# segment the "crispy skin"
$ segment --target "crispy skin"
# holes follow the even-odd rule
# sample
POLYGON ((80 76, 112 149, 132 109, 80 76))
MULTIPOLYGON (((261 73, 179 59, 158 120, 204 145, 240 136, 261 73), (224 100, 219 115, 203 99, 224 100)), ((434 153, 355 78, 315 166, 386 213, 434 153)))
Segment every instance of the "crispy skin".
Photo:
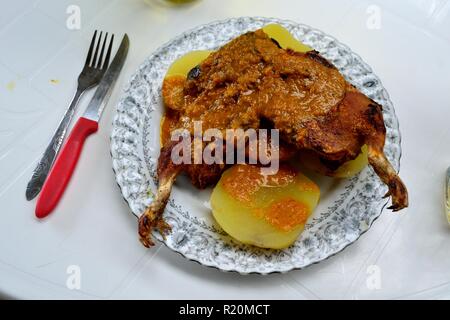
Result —
MULTIPOLYGON (((181 171, 187 174, 193 185, 199 189, 203 189, 216 184, 220 178, 222 173, 228 166, 221 164, 203 164, 193 164, 186 166, 182 166, 181 171)), ((158 176, 162 176, 161 172, 163 167, 167 166, 171 161, 169 149, 170 149, 177 144, 170 141, 171 131, 178 128, 179 115, 177 111, 168 109, 165 114, 161 129, 161 141, 163 146, 165 146, 160 154, 158 176)), ((278 147, 278 161, 283 162, 290 160, 297 154, 297 149, 293 146, 281 141, 278 147)), ((247 143, 245 153, 246 163, 261 163, 259 158, 254 159, 250 156, 253 154, 249 151, 249 146, 247 143)), ((268 145, 268 151, 275 147, 271 145, 270 135, 264 143, 268 145)), ((263 123, 264 128, 269 129, 273 128, 272 123, 263 123)), ((226 154, 225 147, 222 151, 222 155, 225 160, 226 154)), ((202 147, 206 147, 205 143, 202 147)))
MULTIPOLYGON (((259 128, 266 119, 280 132, 281 139, 298 150, 307 150, 317 153, 325 164, 335 168, 341 164, 356 157, 365 143, 368 147, 369 162, 382 181, 389 187, 389 193, 392 197, 392 209, 396 211, 408 206, 408 197, 406 188, 383 153, 386 132, 382 114, 382 107, 349 84, 334 66, 316 51, 300 53, 282 49, 260 29, 238 37, 211 55, 189 73, 187 78, 171 78, 164 81, 162 91, 165 105, 177 114, 177 127, 193 130, 193 121, 202 121, 202 129, 215 128, 222 130, 233 128, 259 128)), ((158 197, 141 218, 140 231, 142 243, 149 244, 149 228, 156 228, 163 232, 167 230, 161 219, 161 215, 172 185, 178 172, 187 171, 196 186, 204 186, 203 179, 208 183, 216 182, 223 168, 203 166, 174 166, 168 159, 168 150, 173 146, 169 143, 163 148, 160 159, 160 183, 158 197)))

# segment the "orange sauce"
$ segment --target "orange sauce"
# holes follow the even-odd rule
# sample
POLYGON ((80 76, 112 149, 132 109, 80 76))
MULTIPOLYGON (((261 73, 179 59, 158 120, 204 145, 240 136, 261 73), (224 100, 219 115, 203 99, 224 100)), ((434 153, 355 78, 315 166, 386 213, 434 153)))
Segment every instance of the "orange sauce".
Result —
MULTIPOLYGON (((180 97, 176 93, 177 90, 170 90, 174 87, 181 87, 179 83, 184 83, 188 73, 190 70, 204 61, 214 51, 208 50, 197 50, 188 53, 174 61, 167 71, 164 82, 163 91, 166 85, 168 92, 175 92, 172 96, 162 95, 174 100, 180 97)), ((288 48, 300 52, 306 52, 312 50, 311 48, 305 45, 296 39, 283 26, 276 24, 269 24, 261 29, 270 37, 276 40, 284 49, 288 48)), ((174 123, 178 120, 174 117, 165 115, 161 120, 161 132, 160 141, 162 146, 169 136, 171 135, 166 131, 174 127, 174 123)), ((165 102, 174 105, 177 103, 170 103, 173 101, 165 101, 165 102)))
POLYGON ((286 167, 281 167, 275 175, 263 175, 261 172, 261 168, 257 166, 241 164, 237 164, 228 170, 226 174, 222 177, 221 182, 224 189, 229 195, 238 200, 245 203, 253 202, 252 196, 263 187, 282 187, 294 182, 296 173, 293 169, 286 167))
POLYGON ((270 205, 265 211, 264 217, 269 223, 275 227, 284 231, 290 231, 299 225, 305 224, 307 219, 309 215, 309 208, 303 203, 296 200, 292 198, 288 197, 275 202, 270 205))
MULTIPOLYGON (((183 84, 189 71, 207 58, 212 51, 206 50, 199 50, 190 52, 178 59, 174 61, 167 71, 164 82, 163 90, 166 89, 171 92, 171 86, 177 86, 181 83, 183 84)), ((160 143, 162 147, 170 138, 170 132, 177 127, 175 127, 178 119, 170 109, 166 108, 160 124, 160 143)), ((169 97, 175 99, 177 97, 169 97)))

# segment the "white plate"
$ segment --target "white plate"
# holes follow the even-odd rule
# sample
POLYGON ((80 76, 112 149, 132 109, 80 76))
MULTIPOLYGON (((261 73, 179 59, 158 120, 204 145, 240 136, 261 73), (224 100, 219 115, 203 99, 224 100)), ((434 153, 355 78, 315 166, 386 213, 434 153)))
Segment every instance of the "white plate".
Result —
MULTIPOLYGON (((164 76, 171 63, 181 56, 193 50, 216 49, 242 33, 260 28, 269 23, 278 23, 288 29, 294 37, 317 50, 337 67, 349 81, 364 93, 382 105, 384 119, 387 131, 385 153, 397 171, 401 153, 398 124, 392 104, 379 79, 359 56, 332 37, 308 26, 289 21, 270 18, 244 17, 210 23, 184 33, 161 47, 143 62, 128 84, 117 108, 111 136, 111 151, 114 171, 123 196, 136 216, 140 215, 150 203, 157 186, 156 165, 159 153, 159 124, 164 109, 161 98, 161 87, 164 76)), ((155 237, 163 242, 171 249, 194 261, 226 271, 236 271, 240 273, 257 273, 264 274, 302 268, 321 261, 339 252, 358 239, 381 213, 387 202, 382 197, 388 189, 368 166, 357 176, 348 180, 341 180, 312 176, 321 188, 321 200, 313 215, 308 221, 304 232, 292 246, 283 250, 269 250, 241 244, 231 239, 216 225, 207 204, 212 189, 200 191, 191 185, 186 178, 180 177, 174 187, 164 214, 165 219, 172 227, 172 232, 164 241, 158 233, 154 233, 155 237)))

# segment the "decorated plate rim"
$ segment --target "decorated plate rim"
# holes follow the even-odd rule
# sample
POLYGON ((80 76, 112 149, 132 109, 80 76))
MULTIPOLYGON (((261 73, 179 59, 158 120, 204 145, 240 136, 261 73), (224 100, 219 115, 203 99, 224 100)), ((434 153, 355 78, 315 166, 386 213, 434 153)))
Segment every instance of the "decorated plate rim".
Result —
MULTIPOLYGON (((398 146, 395 156, 396 163, 394 166, 398 172, 400 168, 401 150, 401 136, 398 119, 388 93, 382 84, 378 76, 374 74, 372 69, 359 55, 355 53, 347 46, 338 41, 337 39, 318 29, 291 20, 265 17, 240 17, 214 21, 197 26, 184 32, 168 41, 158 48, 142 62, 129 79, 122 92, 122 94, 116 109, 110 138, 111 144, 111 148, 110 152, 113 162, 112 168, 118 185, 124 200, 131 209, 130 200, 124 195, 122 181, 118 177, 119 168, 115 165, 114 160, 117 158, 115 154, 114 133, 116 128, 115 123, 119 114, 118 110, 120 106, 124 101, 133 82, 142 72, 145 66, 149 64, 156 54, 162 51, 173 43, 177 42, 191 34, 198 32, 206 28, 224 24, 230 24, 239 21, 251 21, 256 22, 288 24, 308 29, 309 31, 316 32, 333 40, 341 47, 346 49, 351 52, 352 56, 358 60, 378 83, 381 89, 384 98, 391 108, 390 112, 393 121, 391 130, 395 131, 398 146)), ((342 248, 322 258, 302 266, 295 266, 285 269, 276 269, 265 271, 245 270, 237 268, 231 269, 224 269, 218 264, 204 262, 197 256, 188 255, 183 252, 172 247, 165 241, 161 238, 159 234, 154 233, 154 236, 167 247, 189 260, 196 262, 201 265, 227 272, 236 272, 242 274, 262 274, 285 273, 292 270, 300 270, 328 259, 341 252, 360 238, 363 234, 367 232, 376 220, 380 217, 388 202, 386 199, 381 205, 378 213, 374 215, 366 226, 360 230, 358 236, 354 239, 345 244, 342 248)), ((132 209, 131 212, 135 217, 139 217, 132 209)))

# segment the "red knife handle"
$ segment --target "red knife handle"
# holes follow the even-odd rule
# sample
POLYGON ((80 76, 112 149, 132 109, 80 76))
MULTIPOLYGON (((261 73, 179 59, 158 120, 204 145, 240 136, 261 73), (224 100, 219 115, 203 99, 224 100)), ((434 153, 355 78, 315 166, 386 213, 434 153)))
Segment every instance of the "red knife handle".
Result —
POLYGON ((36 207, 35 213, 37 218, 43 218, 52 212, 58 203, 72 175, 81 152, 82 148, 87 137, 98 130, 98 122, 82 117, 76 123, 55 162, 42 188, 36 207))

